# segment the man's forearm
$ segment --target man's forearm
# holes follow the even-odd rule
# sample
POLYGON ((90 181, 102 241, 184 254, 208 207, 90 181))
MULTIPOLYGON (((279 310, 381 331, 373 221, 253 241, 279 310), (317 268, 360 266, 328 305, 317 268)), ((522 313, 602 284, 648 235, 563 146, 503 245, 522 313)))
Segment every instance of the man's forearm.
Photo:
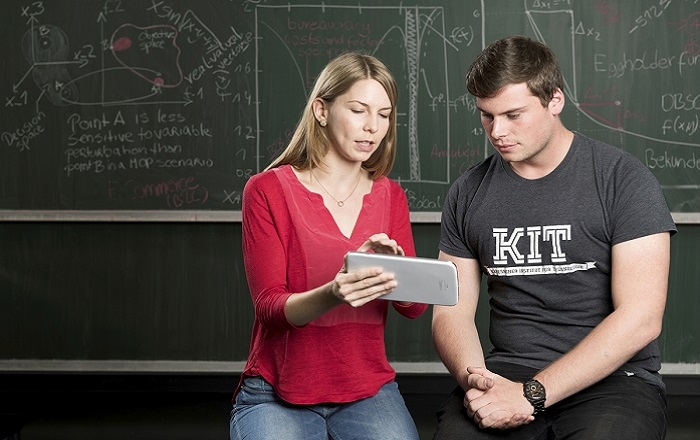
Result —
POLYGON ((444 316, 433 320, 433 337, 436 350, 443 363, 450 373, 458 382, 463 389, 467 388, 466 376, 468 376, 467 367, 472 366, 484 366, 484 359, 483 352, 476 327, 473 323, 462 322, 458 325, 454 324, 451 319, 444 316))

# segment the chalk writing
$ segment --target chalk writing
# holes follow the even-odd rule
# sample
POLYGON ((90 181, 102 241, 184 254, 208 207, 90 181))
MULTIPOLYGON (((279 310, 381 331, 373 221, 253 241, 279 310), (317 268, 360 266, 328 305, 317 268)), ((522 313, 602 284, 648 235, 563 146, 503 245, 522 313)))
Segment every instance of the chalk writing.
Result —
POLYGON ((700 156, 693 152, 685 156, 676 155, 666 150, 659 152, 653 149, 645 149, 645 164, 651 169, 664 169, 664 168, 700 171, 700 156))
POLYGON ((639 16, 635 20, 635 26, 630 29, 629 32, 630 34, 641 28, 647 26, 651 20, 655 20, 660 18, 671 3, 671 0, 659 0, 658 5, 653 5, 647 9, 639 16))
POLYGON ((690 192, 699 185, 695 173, 668 173, 693 162, 692 155, 700 146, 700 93, 696 79, 700 73, 700 14, 692 1, 649 0, 621 9, 618 2, 570 0, 495 0, 469 6, 450 0, 412 4, 400 1, 360 2, 215 0, 199 3, 183 0, 88 0, 57 1, 7 0, 6 43, 0 52, 8 67, 1 72, 0 110, 0 209, 240 209, 243 186, 251 176, 262 171, 289 143, 304 102, 322 66, 343 51, 356 50, 378 56, 394 74, 398 86, 396 162, 390 176, 404 187, 412 211, 439 211, 450 184, 468 168, 494 152, 480 124, 476 99, 465 90, 464 72, 484 44, 511 33, 525 33, 548 44, 557 54, 564 76, 564 93, 567 101, 562 118, 569 128, 629 151, 647 164, 661 182, 671 207, 698 197, 690 192))
POLYGON ((11 132, 3 132, 1 136, 2 139, 5 144, 10 147, 17 147, 20 151, 29 150, 31 141, 36 138, 44 132, 44 128, 41 124, 42 119, 46 117, 45 112, 40 112, 33 116, 31 120, 23 123, 21 127, 11 132))

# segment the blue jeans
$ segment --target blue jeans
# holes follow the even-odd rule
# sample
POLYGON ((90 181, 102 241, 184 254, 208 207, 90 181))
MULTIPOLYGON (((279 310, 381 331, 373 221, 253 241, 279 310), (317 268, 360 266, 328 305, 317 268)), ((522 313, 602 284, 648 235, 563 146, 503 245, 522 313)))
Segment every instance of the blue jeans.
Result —
MULTIPOLYGON (((521 440, 553 440, 557 439, 580 440, 663 440, 666 433, 666 400, 663 391, 637 377, 611 376, 549 407, 531 423, 510 430, 481 429, 468 417, 463 406, 464 391, 458 386, 437 413, 439 424, 432 440, 491 440, 498 439, 521 440)), ((507 374, 504 370, 497 373, 510 379, 522 382, 535 374, 536 369, 523 374, 507 374)))
POLYGON ((246 377, 235 400, 230 419, 230 440, 237 440, 361 440, 419 440, 416 427, 395 382, 384 385, 375 396, 345 404, 293 405, 286 403, 278 397, 269 383, 260 377, 246 377))

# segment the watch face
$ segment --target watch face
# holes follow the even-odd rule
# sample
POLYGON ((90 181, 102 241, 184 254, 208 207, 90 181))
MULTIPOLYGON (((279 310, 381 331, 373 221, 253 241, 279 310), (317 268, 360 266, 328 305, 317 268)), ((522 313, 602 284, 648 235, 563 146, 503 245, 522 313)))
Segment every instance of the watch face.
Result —
POLYGON ((528 381, 525 385, 525 393, 528 398, 532 400, 540 400, 545 399, 545 392, 544 388, 540 382, 536 381, 528 381))

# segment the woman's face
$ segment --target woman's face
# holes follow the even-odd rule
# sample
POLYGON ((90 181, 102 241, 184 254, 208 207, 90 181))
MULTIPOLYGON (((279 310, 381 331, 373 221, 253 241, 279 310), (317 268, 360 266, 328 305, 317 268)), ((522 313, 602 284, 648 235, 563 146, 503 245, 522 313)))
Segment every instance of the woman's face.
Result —
POLYGON ((390 125, 390 116, 393 109, 388 95, 382 85, 374 79, 365 79, 357 82, 344 94, 337 97, 334 101, 329 103, 320 100, 320 112, 327 122, 328 136, 331 142, 328 154, 334 154, 347 161, 364 162, 375 152, 388 132, 390 125))

